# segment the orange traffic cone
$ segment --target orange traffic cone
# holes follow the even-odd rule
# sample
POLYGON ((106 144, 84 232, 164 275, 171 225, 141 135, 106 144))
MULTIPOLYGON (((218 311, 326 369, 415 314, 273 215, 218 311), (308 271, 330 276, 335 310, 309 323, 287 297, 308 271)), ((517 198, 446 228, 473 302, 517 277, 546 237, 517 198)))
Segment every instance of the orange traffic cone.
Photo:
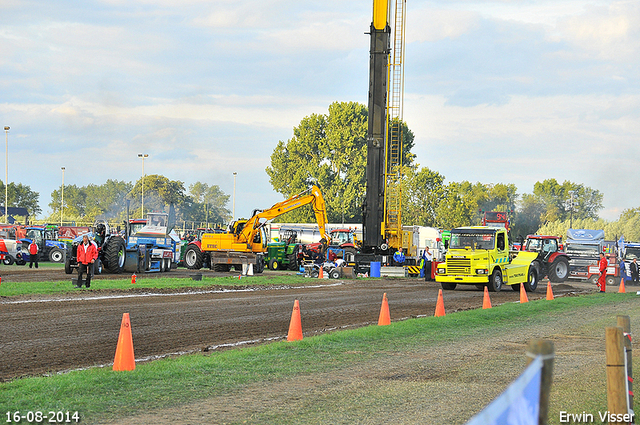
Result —
POLYGON ((301 317, 300 312, 299 301, 295 300, 288 333, 287 341, 293 341, 302 340, 303 336, 301 326, 301 317))
POLYGON ((485 285, 484 290, 483 305, 483 309, 488 309, 492 308, 492 307, 488 291, 488 287, 486 286, 485 285))
POLYGON ((390 325, 390 313, 388 304, 387 295, 388 294, 384 293, 380 312, 378 324, 379 326, 390 325))
POLYGON ((527 303, 529 302, 527 294, 525 289, 523 283, 521 283, 520 290, 520 303, 527 303))
POLYGON ((318 277, 319 279, 323 279, 324 278, 323 273, 323 267, 321 266, 319 270, 319 274, 318 277))
POLYGON ((441 317, 446 315, 444 306, 443 299, 442 289, 440 289, 438 295, 436 307, 434 316, 437 317, 441 317))
POLYGON ((546 300, 554 300, 554 296, 552 290, 550 282, 549 282, 547 286, 546 296, 546 300))
POLYGON ((624 278, 621 278, 621 280, 618 293, 626 293, 625 285, 624 282, 624 278))
POLYGON ((116 350, 113 368, 114 371, 130 371, 135 369, 135 361, 130 322, 129 313, 124 313, 122 319, 120 331, 116 350))

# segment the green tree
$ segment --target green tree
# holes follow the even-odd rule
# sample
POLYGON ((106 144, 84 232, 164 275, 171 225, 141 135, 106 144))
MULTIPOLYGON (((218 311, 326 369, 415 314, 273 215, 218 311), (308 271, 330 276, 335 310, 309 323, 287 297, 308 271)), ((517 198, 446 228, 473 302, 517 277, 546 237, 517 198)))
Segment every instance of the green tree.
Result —
MULTIPOLYGON (((151 211, 163 211, 168 212, 169 206, 173 204, 177 211, 180 211, 188 201, 183 182, 170 180, 164 176, 155 174, 153 175, 148 175, 144 177, 144 205, 145 213, 151 211)), ((133 200, 131 207, 139 214, 141 213, 142 201, 142 177, 135 184, 128 194, 128 198, 133 200)))
MULTIPOLYGON (((39 197, 39 193, 31 190, 30 186, 12 182, 9 183, 7 188, 8 202, 7 207, 13 207, 26 208, 30 215, 31 219, 35 218, 35 216, 41 212, 38 201, 39 197)), ((3 201, 3 207, 4 203, 5 186, 3 182, 0 182, 0 191, 3 201)))
POLYGON ((437 172, 424 167, 418 171, 409 167, 405 167, 405 175, 403 185, 403 213, 402 218, 403 222, 409 224, 433 227, 437 227, 437 210, 438 206, 443 200, 445 196, 444 176, 437 172))
POLYGON ((226 208, 230 198, 230 195, 225 194, 218 185, 208 185, 207 183, 197 182, 189 186, 189 195, 192 201, 189 210, 187 219, 191 221, 222 224, 228 221, 231 215, 230 210, 226 208))
POLYGON ((576 219, 598 219, 598 212, 603 208, 602 201, 604 195, 597 190, 569 181, 564 181, 561 186, 555 179, 547 179, 542 182, 535 182, 533 193, 544 206, 545 211, 541 214, 541 222, 547 222, 560 221, 568 219, 572 216, 576 219), (570 207, 569 202, 571 198, 570 191, 573 191, 573 212, 570 207))
MULTIPOLYGON (((311 185, 318 185, 326 201, 329 221, 361 222, 362 218, 362 205, 365 194, 365 173, 367 153, 366 139, 367 127, 367 107, 355 102, 333 102, 328 109, 328 114, 313 114, 303 118, 298 126, 293 128, 293 137, 285 142, 279 141, 271 156, 271 164, 266 170, 273 188, 287 198, 307 190, 311 185)), ((312 209, 306 206, 280 217, 280 221, 309 222, 314 220, 312 209)), ((403 133, 403 141, 406 166, 410 166, 413 156, 409 153, 413 143, 413 134, 408 128, 403 133)))

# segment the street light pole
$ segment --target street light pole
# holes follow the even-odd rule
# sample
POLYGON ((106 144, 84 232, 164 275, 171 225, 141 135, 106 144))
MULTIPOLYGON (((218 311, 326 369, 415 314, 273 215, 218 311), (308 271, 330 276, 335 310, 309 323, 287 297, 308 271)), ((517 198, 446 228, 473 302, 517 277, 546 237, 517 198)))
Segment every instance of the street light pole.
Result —
POLYGON ((138 153, 138 157, 142 159, 142 203, 141 201, 142 207, 142 218, 144 218, 144 179, 145 175, 144 170, 144 160, 150 155, 146 154, 138 153))
POLYGON ((5 219, 5 224, 8 224, 8 189, 8 132, 10 129, 10 127, 5 125, 4 130, 6 134, 6 151, 5 174, 5 215, 4 213, 5 219))
POLYGON ((572 218, 574 206, 573 200, 573 196, 575 192, 576 191, 571 190, 568 192, 570 195, 570 228, 574 228, 572 226, 572 218))
POLYGON ((234 172, 233 174, 234 178, 233 193, 233 217, 232 221, 236 220, 235 219, 235 208, 236 190, 236 180, 237 172, 234 172))
POLYGON ((63 220, 64 200, 64 181, 65 167, 61 167, 62 173, 62 177, 61 196, 61 213, 60 226, 64 225, 63 224, 63 220))

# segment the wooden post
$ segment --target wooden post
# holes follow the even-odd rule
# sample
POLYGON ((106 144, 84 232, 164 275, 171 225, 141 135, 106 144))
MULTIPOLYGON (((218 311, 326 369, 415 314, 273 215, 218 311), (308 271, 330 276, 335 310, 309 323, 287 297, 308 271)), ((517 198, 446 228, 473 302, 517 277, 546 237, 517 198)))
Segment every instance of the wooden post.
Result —
POLYGON ((630 316, 618 315, 617 318, 617 326, 622 328, 623 332, 624 348, 625 348, 627 365, 628 395, 628 405, 630 409, 634 410, 633 399, 633 378, 632 355, 632 343, 630 323, 630 316))
POLYGON ((554 355, 554 347, 552 341, 538 339, 530 341, 527 348, 528 364, 538 355, 542 355, 543 365, 541 375, 540 402, 540 407, 538 425, 548 425, 549 396, 552 382, 554 355))
POLYGON ((620 327, 605 327, 606 354, 607 399, 609 414, 627 414, 627 397, 625 381, 626 377, 624 350, 624 342, 623 329, 620 327))

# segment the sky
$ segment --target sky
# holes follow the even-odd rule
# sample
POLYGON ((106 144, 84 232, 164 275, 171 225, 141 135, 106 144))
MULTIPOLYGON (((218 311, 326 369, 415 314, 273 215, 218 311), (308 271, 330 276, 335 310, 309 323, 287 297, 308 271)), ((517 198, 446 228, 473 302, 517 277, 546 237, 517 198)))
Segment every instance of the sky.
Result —
MULTIPOLYGON (((233 197, 236 171, 235 207, 236 218, 283 200, 272 188, 265 170, 278 140, 287 141, 305 115, 326 113, 332 101, 355 101, 367 105, 369 72, 369 28, 372 18, 372 0, 283 1, 279 0, 82 0, 3 0, 0 4, 0 125, 8 127, 8 181, 26 184, 40 194, 41 219, 50 214, 51 193, 61 186, 63 166, 65 185, 103 184, 107 179, 135 182, 143 175, 139 152, 150 155, 144 162, 145 174, 160 174, 189 186, 198 181, 217 186, 233 197)), ((640 165, 640 1, 585 0, 470 0, 406 1, 405 89, 403 117, 414 134, 416 162, 444 175, 447 182, 515 183, 520 194, 532 193, 535 182, 551 178, 583 184, 604 193, 602 219, 615 220, 624 209, 640 207, 638 176, 640 165)))

